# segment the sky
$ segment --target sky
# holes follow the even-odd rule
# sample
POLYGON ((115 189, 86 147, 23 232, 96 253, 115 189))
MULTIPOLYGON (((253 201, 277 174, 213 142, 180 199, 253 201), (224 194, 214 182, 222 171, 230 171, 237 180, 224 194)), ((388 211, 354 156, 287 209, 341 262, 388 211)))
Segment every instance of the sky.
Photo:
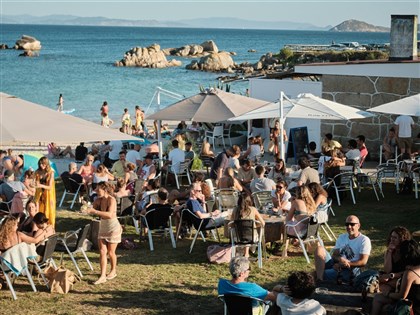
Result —
POLYGON ((232 17, 260 21, 280 21, 303 22, 323 27, 329 25, 334 26, 348 19, 355 19, 379 26, 390 26, 390 15, 395 14, 415 14, 420 15, 420 0, 393 0, 389 1, 367 0, 326 0, 322 1, 310 0, 302 0, 288 1, 280 0, 262 1, 214 0, 202 1, 158 0, 150 1, 134 0, 110 1, 98 0, 94 1, 76 0, 71 1, 61 0, 0 0, 0 10, 3 15, 16 15, 27 14, 37 16, 42 16, 56 14, 66 14, 87 17, 101 16, 111 18, 137 20, 145 20, 174 21, 186 19, 210 17, 232 17))

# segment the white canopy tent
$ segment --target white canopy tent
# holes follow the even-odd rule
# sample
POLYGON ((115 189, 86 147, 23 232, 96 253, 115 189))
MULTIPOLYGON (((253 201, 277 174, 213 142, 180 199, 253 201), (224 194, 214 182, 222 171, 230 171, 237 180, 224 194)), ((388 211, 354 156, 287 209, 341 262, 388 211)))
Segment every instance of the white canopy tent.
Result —
MULTIPOLYGON (((309 93, 300 94, 296 99, 288 99, 281 91, 279 102, 269 104, 247 113, 230 119, 231 121, 240 120, 244 120, 270 118, 276 117, 280 117, 280 135, 284 134, 283 133, 284 122, 285 118, 325 119, 332 120, 340 120, 361 119, 375 116, 374 114, 349 106, 317 97, 309 93)), ((280 136, 281 149, 283 147, 283 136, 280 136)), ((284 158, 284 150, 281 150, 283 160, 284 158)))
POLYGON ((107 140, 138 141, 138 138, 122 133, 115 129, 106 128, 92 122, 76 117, 58 112, 41 105, 27 101, 5 93, 0 92, 0 144, 3 145, 7 144, 49 142, 65 143, 99 141, 107 140))

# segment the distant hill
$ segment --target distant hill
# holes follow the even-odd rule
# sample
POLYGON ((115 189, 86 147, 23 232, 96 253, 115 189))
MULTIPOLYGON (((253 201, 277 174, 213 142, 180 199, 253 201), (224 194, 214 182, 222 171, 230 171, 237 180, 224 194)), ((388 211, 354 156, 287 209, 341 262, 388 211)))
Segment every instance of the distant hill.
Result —
POLYGON ((365 22, 351 19, 352 20, 347 20, 330 29, 329 30, 329 31, 336 32, 390 32, 390 28, 386 27, 372 25, 365 22))

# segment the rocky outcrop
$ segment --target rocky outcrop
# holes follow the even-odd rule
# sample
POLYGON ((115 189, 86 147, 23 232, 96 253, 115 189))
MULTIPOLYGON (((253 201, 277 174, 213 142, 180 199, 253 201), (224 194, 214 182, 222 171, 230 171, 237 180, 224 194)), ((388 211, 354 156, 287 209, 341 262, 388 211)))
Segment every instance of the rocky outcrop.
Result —
POLYGON ((37 57, 39 56, 39 52, 38 51, 26 50, 23 53, 19 54, 19 57, 37 57))
POLYGON ((198 70, 212 72, 224 71, 227 72, 232 72, 232 69, 235 65, 230 53, 226 52, 212 52, 205 56, 200 59, 199 61, 195 60, 185 67, 190 70, 198 70))
POLYGON ((41 49, 41 45, 40 41, 33 37, 25 35, 22 35, 22 38, 16 41, 14 48, 18 50, 31 50, 31 51, 35 50, 39 50, 41 49))
POLYGON ((162 50, 166 56, 192 57, 202 57, 210 54, 211 53, 218 53, 219 51, 217 46, 214 41, 210 40, 204 42, 199 45, 195 44, 186 45, 178 48, 167 48, 162 50))
POLYGON ((163 68, 175 66, 179 66, 183 63, 174 59, 169 61, 167 59, 164 53, 158 44, 154 44, 148 47, 136 47, 126 52, 123 59, 114 63, 115 66, 139 67, 148 68, 163 68))
POLYGON ((9 48, 7 44, 0 44, 0 50, 9 49, 9 48))

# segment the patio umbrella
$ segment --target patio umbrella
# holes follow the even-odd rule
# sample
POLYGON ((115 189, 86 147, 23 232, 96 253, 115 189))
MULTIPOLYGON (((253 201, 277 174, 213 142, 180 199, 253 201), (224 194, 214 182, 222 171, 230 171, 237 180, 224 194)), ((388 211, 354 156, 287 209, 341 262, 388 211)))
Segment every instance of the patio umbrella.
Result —
POLYGON ((58 112, 41 105, 37 104, 0 92, 0 145, 26 142, 30 143, 47 142, 57 142, 61 143, 98 141, 103 140, 138 140, 138 138, 124 134, 115 129, 109 129, 89 121, 76 117, 58 112))
POLYGON ((223 91, 219 89, 209 89, 200 93, 177 102, 157 112, 146 117, 149 120, 191 120, 199 122, 208 122, 213 123, 226 121, 230 118, 240 115, 265 105, 269 102, 223 91))
MULTIPOLYGON (((23 157, 24 162, 23 167, 22 173, 26 173, 24 172, 30 169, 35 170, 39 169, 38 168, 38 163, 39 159, 43 157, 44 155, 40 153, 34 153, 36 152, 32 153, 24 154, 23 157)), ((54 170, 54 175, 56 179, 60 176, 56 163, 50 160, 49 161, 50 165, 53 170, 54 170)))
POLYGON ((420 117, 420 94, 418 94, 407 97, 372 108, 367 111, 383 113, 400 115, 404 115, 420 117))
MULTIPOLYGON (((375 116, 374 114, 349 106, 321 98, 309 93, 300 94, 296 99, 288 99, 281 91, 280 102, 272 103, 231 119, 232 121, 239 120, 244 120, 262 118, 267 118, 280 117, 280 135, 284 134, 283 133, 284 118, 324 119, 333 120, 345 120, 366 118, 375 116)), ((283 147, 283 137, 280 136, 281 147, 283 147)), ((284 150, 282 150, 282 158, 284 158, 284 150)))

